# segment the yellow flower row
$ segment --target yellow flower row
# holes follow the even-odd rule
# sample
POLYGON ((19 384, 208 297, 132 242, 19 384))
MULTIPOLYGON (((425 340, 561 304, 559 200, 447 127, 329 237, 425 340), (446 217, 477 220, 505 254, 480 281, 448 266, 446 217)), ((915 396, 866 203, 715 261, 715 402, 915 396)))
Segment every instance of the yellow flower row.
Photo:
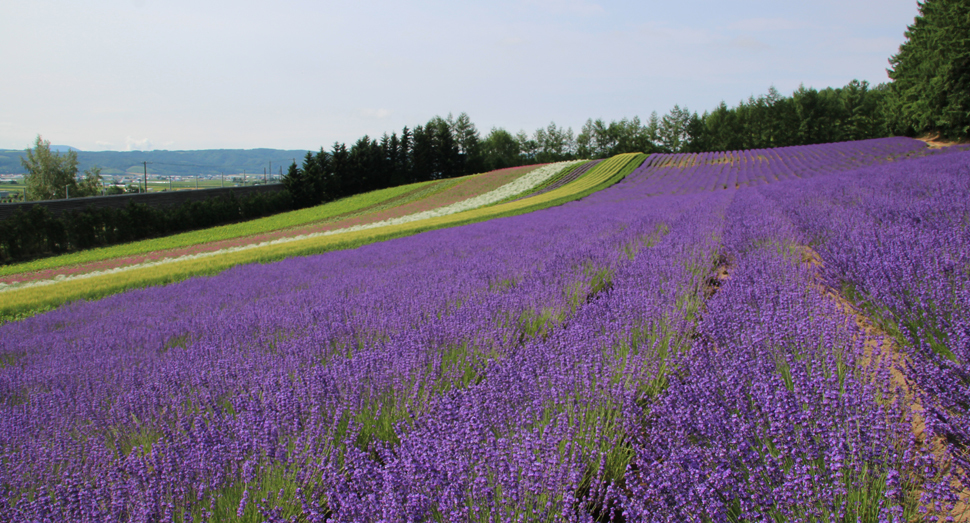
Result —
POLYGON ((296 256, 306 255, 353 247, 430 230, 519 214, 564 203, 584 196, 613 184, 642 163, 647 155, 632 153, 616 156, 603 162, 580 178, 562 187, 530 198, 419 221, 325 236, 321 236, 196 259, 191 259, 160 265, 143 267, 81 279, 67 280, 46 285, 14 289, 3 293, 0 308, 0 319, 9 320, 30 315, 78 299, 96 299, 130 289, 176 282, 195 276, 212 275, 237 265, 257 262, 264 263, 296 256))

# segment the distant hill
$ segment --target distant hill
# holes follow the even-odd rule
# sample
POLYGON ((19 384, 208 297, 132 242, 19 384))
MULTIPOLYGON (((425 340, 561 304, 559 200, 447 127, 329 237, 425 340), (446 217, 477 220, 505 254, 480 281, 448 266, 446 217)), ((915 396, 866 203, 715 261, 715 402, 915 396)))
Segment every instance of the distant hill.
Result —
POLYGON ((61 153, 65 152, 74 151, 80 152, 80 150, 76 148, 70 146, 60 145, 51 145, 50 148, 52 151, 61 153))
MULTIPOLYGON (((291 162, 295 161, 300 165, 307 150, 255 149, 224 149, 181 151, 104 151, 100 152, 82 151, 66 146, 51 146, 52 150, 59 150, 65 152, 70 149, 77 151, 79 163, 79 173, 94 165, 101 166, 103 174, 142 173, 144 169, 143 162, 149 162, 148 169, 149 174, 175 175, 184 176, 230 174, 246 173, 260 175, 272 165, 272 171, 278 175, 281 166, 284 174, 291 162)), ((21 174, 25 172, 19 159, 26 153, 22 150, 0 150, 0 174, 21 174)))

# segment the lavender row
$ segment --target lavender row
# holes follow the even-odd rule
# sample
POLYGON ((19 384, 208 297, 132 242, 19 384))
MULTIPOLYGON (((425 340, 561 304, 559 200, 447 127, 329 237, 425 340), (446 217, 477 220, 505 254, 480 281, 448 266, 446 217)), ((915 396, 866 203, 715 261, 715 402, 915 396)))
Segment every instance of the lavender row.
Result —
POLYGON ((779 208, 754 191, 738 191, 729 211, 723 254, 729 275, 707 303, 696 333, 696 342, 676 362, 677 372, 668 389, 641 414, 644 429, 637 442, 637 456, 622 498, 628 521, 916 521, 925 516, 926 508, 952 499, 948 475, 939 469, 929 449, 918 447, 900 398, 890 387, 891 359, 880 355, 886 345, 865 348, 865 336, 842 308, 818 287, 816 269, 801 263, 797 229, 779 208))
POLYGON ((970 385, 970 189, 970 152, 962 152, 872 169, 861 169, 824 182, 811 182, 796 192, 771 191, 771 196, 785 206, 803 231, 803 242, 814 244, 825 262, 826 275, 831 284, 854 298, 879 320, 881 326, 901 342, 910 362, 908 371, 925 412, 928 442, 937 436, 944 438, 952 460, 964 470, 964 485, 970 483, 970 385))
POLYGON ((93 303, 77 305, 3 328, 2 351, 7 364, 0 377, 4 413, 0 435, 5 514, 12 517, 90 520, 171 520, 256 513, 256 504, 246 502, 250 486, 266 491, 271 476, 292 505, 298 497, 292 486, 314 484, 304 473, 312 462, 396 441, 395 423, 415 421, 436 397, 475 382, 489 361, 504 360, 527 340, 564 321, 640 243, 659 234, 661 220, 632 206, 629 215, 610 219, 591 219, 597 207, 579 203, 554 213, 477 225, 359 249, 265 266, 240 267, 214 278, 197 279, 170 287, 133 292, 93 303))
MULTIPOLYGON (((710 191, 724 173, 707 167, 675 180, 657 178, 657 164, 682 161, 656 155, 620 184, 576 202, 536 213, 425 234, 343 252, 234 269, 223 274, 69 307, 0 328, 0 517, 11 520, 142 521, 226 520, 311 521, 685 520, 844 519, 851 513, 863 520, 917 519, 919 508, 951 501, 945 474, 909 431, 899 395, 885 386, 890 358, 860 374, 860 361, 871 360, 853 323, 814 286, 815 270, 790 259, 791 250, 823 216, 809 216, 797 210, 825 197, 829 176, 741 191, 710 191), (718 265, 731 267, 722 286, 716 277, 718 265), (649 196, 689 187, 694 194, 649 196)), ((912 141, 874 141, 783 150, 764 168, 782 162, 821 174, 918 150, 912 141)), ((729 158, 757 164, 760 153, 736 153, 729 158)), ((893 192, 896 181, 871 190, 893 192)), ((832 237, 832 246, 853 240, 832 237)))
POLYGON ((650 194, 675 194, 763 185, 780 181, 810 177, 894 160, 898 158, 930 152, 922 142, 906 138, 884 138, 864 141, 741 151, 655 155, 641 166, 637 182, 648 185, 650 194))
MULTIPOLYGON (((666 355, 682 349, 691 322, 684 301, 696 301, 719 246, 709 233, 723 226, 724 194, 664 203, 665 208, 687 206, 687 211, 669 223, 669 230, 657 243, 649 242, 614 273, 610 290, 597 296, 559 329, 527 344, 510 358, 490 364, 479 384, 439 399, 428 414, 401 435, 401 444, 371 457, 362 453, 341 465, 346 474, 337 474, 338 464, 330 464, 316 497, 328 500, 335 521, 561 521, 619 514, 614 492, 630 461, 631 412, 640 402, 664 387, 666 355)), ((614 205, 611 209, 623 216, 624 206, 614 205)))

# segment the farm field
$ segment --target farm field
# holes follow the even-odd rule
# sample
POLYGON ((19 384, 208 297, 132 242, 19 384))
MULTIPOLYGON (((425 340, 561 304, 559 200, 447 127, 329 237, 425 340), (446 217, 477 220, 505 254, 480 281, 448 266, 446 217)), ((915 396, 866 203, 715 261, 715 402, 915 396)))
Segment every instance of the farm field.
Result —
MULTIPOLYGON (((265 234, 275 232, 277 238, 286 236, 291 229, 356 217, 429 198, 450 203, 475 195, 474 189, 489 190, 529 172, 533 168, 508 169, 461 178, 420 183, 390 188, 353 196, 317 206, 254 220, 122 245, 90 250, 0 267, 0 277, 11 276, 0 280, 4 283, 49 277, 59 272, 50 270, 68 266, 76 267, 86 263, 120 259, 113 267, 181 254, 180 249, 188 248, 218 250, 226 245, 217 242, 231 240, 236 245, 248 243, 251 237, 258 243, 266 238, 265 234), (447 189, 453 189, 444 195, 436 194, 447 189), (468 188, 474 178, 474 187, 468 188)), ((305 231, 289 232, 296 235, 305 231)))
MULTIPOLYGON (((606 160, 558 189, 510 192, 531 197, 390 226, 418 234, 265 264, 239 264, 215 274, 70 304, 0 327, 0 521, 911 521, 970 521, 970 149, 930 150, 916 140, 894 138, 725 154, 625 155, 606 160)), ((333 234, 269 245, 267 259, 312 252, 333 234)))
POLYGON ((342 228, 315 232, 299 231, 274 240, 258 237, 220 249, 194 253, 180 252, 177 256, 158 260, 112 260, 102 265, 94 264, 65 268, 54 277, 48 272, 42 280, 24 280, 23 273, 9 277, 12 281, 0 286, 4 299, 0 306, 0 320, 21 317, 79 298, 94 299, 135 287, 174 282, 197 274, 214 274, 229 267, 243 263, 273 261, 291 256, 349 247, 437 228, 487 219, 497 216, 516 214, 569 201, 614 183, 642 162, 646 155, 628 154, 615 157, 559 189, 530 198, 497 205, 511 194, 518 194, 532 186, 565 174, 581 162, 569 162, 538 167, 521 176, 499 171, 493 172, 512 181, 482 194, 481 187, 496 186, 493 175, 483 181, 474 177, 447 184, 447 190, 427 192, 413 202, 418 207, 399 205, 396 216, 376 213, 364 223, 356 222, 342 228), (400 207, 410 208, 409 214, 401 213, 400 207))

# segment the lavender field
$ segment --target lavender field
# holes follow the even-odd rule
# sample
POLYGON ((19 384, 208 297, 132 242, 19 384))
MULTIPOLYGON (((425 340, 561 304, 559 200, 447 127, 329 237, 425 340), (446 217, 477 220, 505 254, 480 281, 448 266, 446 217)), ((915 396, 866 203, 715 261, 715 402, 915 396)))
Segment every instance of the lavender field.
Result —
POLYGON ((123 522, 249 521, 253 522, 542 521, 967 521, 970 480, 970 149, 931 151, 915 140, 893 138, 758 151, 651 156, 622 182, 581 200, 528 214, 435 231, 349 250, 230 269, 223 274, 82 302, 0 327, 0 521, 123 522))

